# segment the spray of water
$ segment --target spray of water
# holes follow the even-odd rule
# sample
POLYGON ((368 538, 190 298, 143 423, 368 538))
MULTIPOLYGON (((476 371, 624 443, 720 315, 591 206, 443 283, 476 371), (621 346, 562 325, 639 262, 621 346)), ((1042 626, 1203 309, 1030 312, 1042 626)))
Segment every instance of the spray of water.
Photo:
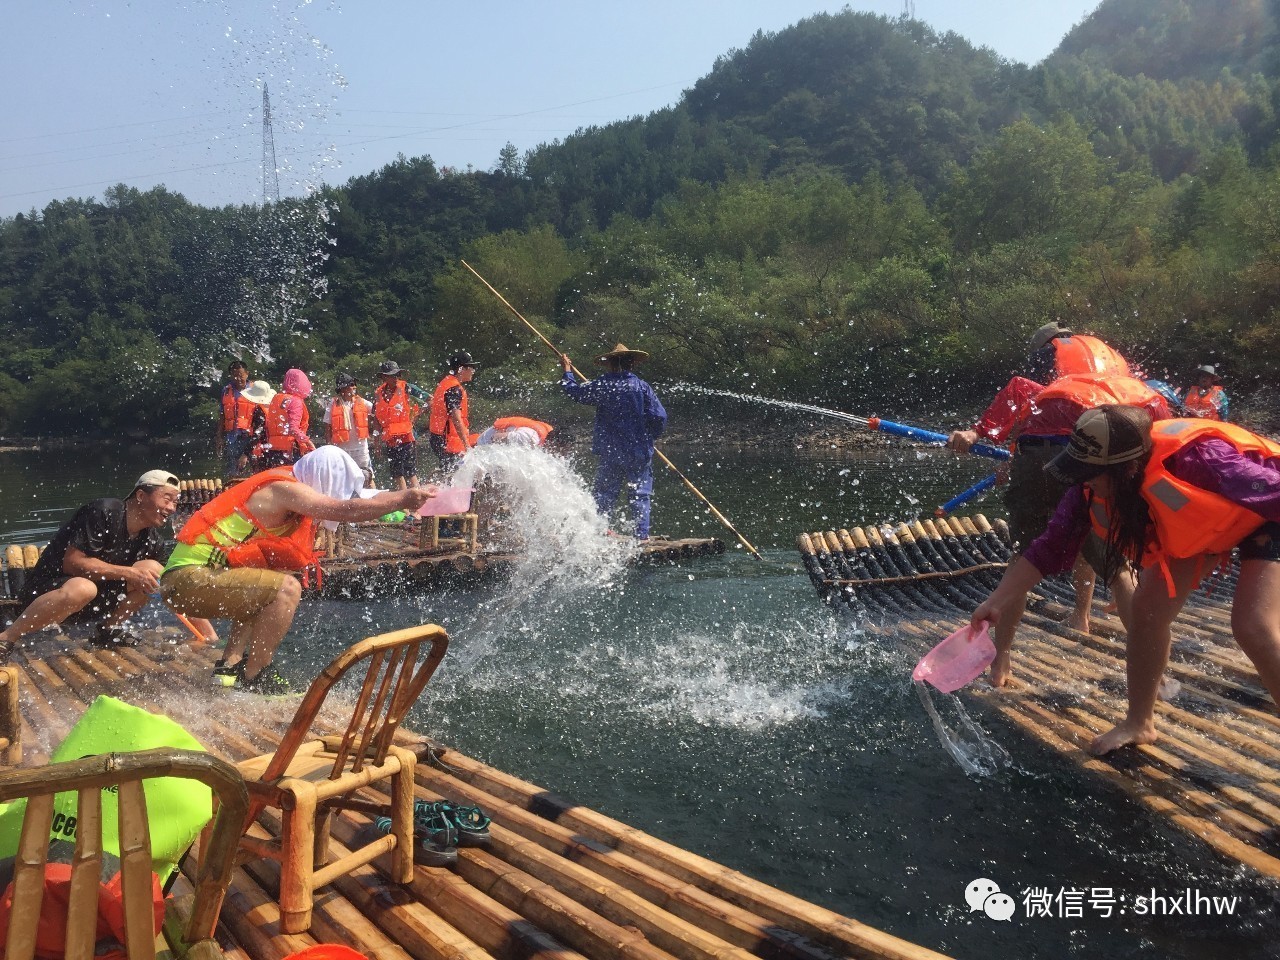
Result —
POLYGON ((925 682, 913 681, 917 692, 943 747, 965 773, 971 776, 990 777, 1010 765, 1011 759, 1007 751, 982 731, 969 715, 956 695, 946 695, 956 711, 959 731, 952 729, 941 717, 925 682))
POLYGON ((497 502, 500 513, 492 525, 501 528, 501 545, 518 556, 505 588, 478 607, 470 631, 476 639, 459 669, 467 672, 476 660, 488 653, 492 644, 483 641, 500 629, 509 628, 517 608, 525 620, 544 609, 550 616, 555 606, 572 597, 616 588, 627 564, 637 549, 633 541, 609 536, 606 520, 597 513, 593 500, 581 479, 567 461, 536 448, 500 443, 472 448, 454 476, 454 486, 483 487, 482 499, 497 502))

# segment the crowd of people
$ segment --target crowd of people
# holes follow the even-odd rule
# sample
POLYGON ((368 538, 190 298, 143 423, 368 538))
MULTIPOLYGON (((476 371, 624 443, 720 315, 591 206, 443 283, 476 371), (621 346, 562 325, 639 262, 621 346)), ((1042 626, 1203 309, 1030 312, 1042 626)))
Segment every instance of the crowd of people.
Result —
MULTIPOLYGON (((328 442, 320 445, 310 436, 312 383, 304 370, 288 369, 277 393, 265 380, 252 381, 244 361, 231 361, 221 392, 214 445, 230 484, 178 530, 176 545, 168 551, 161 530, 178 508, 181 481, 172 472, 151 469, 138 478, 126 499, 103 498, 84 505, 59 529, 24 583, 19 614, 0 635, 0 662, 7 658, 23 636, 56 624, 84 620, 97 623, 90 644, 106 648, 136 646, 141 639, 126 623, 155 594, 203 640, 220 643, 213 620, 231 622, 225 650, 212 671, 218 684, 265 694, 287 693, 289 684, 274 666, 274 654, 291 625, 303 592, 297 573, 315 566, 317 527, 375 519, 401 510, 413 514, 438 492, 437 486, 418 482, 417 420, 426 408, 429 446, 439 463, 438 480, 454 472, 472 446, 497 443, 540 447, 555 429, 549 423, 518 415, 501 417, 480 434, 471 432, 467 389, 479 366, 468 351, 458 351, 448 359, 448 371, 430 394, 406 380, 396 361, 383 360, 372 399, 359 395, 359 382, 350 372, 338 372, 322 418, 328 442), (375 437, 385 455, 391 490, 377 490, 369 445, 375 437)), ((654 442, 664 429, 667 415, 652 388, 631 370, 649 354, 620 345, 597 359, 607 372, 582 385, 567 371, 561 384, 571 399, 597 407, 594 450, 601 457, 594 498, 607 515, 625 485, 637 539, 648 538, 654 442)))

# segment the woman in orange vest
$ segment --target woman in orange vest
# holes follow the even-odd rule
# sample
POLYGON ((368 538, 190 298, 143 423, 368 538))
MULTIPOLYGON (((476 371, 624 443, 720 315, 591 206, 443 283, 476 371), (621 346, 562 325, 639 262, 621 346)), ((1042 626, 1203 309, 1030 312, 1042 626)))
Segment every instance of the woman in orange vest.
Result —
POLYGON ((383 383, 374 394, 374 415, 384 442, 393 488, 402 489, 417 486, 416 445, 413 424, 420 409, 410 396, 410 386, 399 376, 403 371, 395 361, 387 360, 381 363, 379 371, 383 383))
POLYGON ((373 486, 373 476, 368 445, 370 417, 374 406, 371 402, 356 394, 357 381, 350 373, 342 372, 337 375, 335 384, 336 394, 325 413, 324 422, 329 428, 329 442, 348 453, 364 473, 367 487, 373 486))
POLYGON ((313 393, 311 383, 304 372, 295 368, 287 371, 283 379, 282 391, 273 398, 267 410, 266 421, 265 463, 268 468, 294 463, 299 457, 316 449, 315 445, 308 435, 309 413, 305 400, 313 393))
POLYGON ((1068 569, 1091 527, 1091 504, 1099 497, 1108 503, 1105 522, 1105 572, 1114 573, 1129 565, 1141 567, 1128 615, 1127 671, 1129 705, 1125 720, 1092 742, 1090 751, 1100 755, 1122 746, 1155 742, 1154 708, 1171 645, 1171 625, 1202 576, 1238 546, 1241 564, 1232 607, 1232 632, 1274 700, 1280 704, 1280 444, 1231 425, 1192 419, 1152 421, 1145 411, 1134 406, 1108 405, 1087 412, 1079 419, 1068 446, 1046 468, 1061 481, 1071 484, 1047 530, 1009 567, 994 593, 973 612, 972 623, 995 622, 1016 611, 1016 601, 1045 576, 1068 569))
POLYGON ((1213 365, 1202 365, 1196 369, 1197 383, 1187 389, 1180 403, 1186 416, 1226 422, 1229 417, 1229 399, 1222 387, 1213 365))
POLYGON ((477 366, 468 351, 459 351, 449 358, 449 372, 437 385, 431 400, 429 426, 431 448, 440 461, 442 470, 449 474, 460 464, 467 450, 474 446, 478 436, 470 434, 468 400, 465 385, 473 379, 477 366))

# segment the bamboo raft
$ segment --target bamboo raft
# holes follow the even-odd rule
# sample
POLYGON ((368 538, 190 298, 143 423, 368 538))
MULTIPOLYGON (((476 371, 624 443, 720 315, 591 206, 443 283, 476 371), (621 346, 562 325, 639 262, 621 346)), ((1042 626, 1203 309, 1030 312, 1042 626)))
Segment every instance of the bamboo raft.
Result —
MULTIPOLYGON (((217 940, 229 960, 277 960, 318 943, 341 943, 377 960, 806 960, 846 957, 930 960, 942 956, 777 890, 403 729, 397 742, 418 754, 415 796, 479 804, 493 819, 490 847, 463 847, 454 868, 417 866, 409 886, 391 883, 387 855, 317 891, 312 928, 305 935, 280 933, 279 865, 262 859, 237 868, 221 914, 217 940)), ((137 648, 100 652, 46 637, 21 649, 12 663, 20 684, 24 765, 40 764, 97 695, 107 694, 176 719, 214 753, 233 761, 274 750, 297 703, 209 689, 208 676, 216 653, 207 646, 178 646, 168 631, 156 630, 137 648), (216 707, 222 697, 234 710, 216 707)), ((334 820, 333 837, 346 849, 367 825, 362 815, 347 811, 334 820)), ((341 730, 341 704, 322 713, 314 734, 341 730)), ((191 858, 173 891, 178 899, 191 895, 191 858)), ((278 833, 279 823, 263 813, 258 827, 278 833)))
MULTIPOLYGON (((1209 578, 1193 595, 1176 623, 1169 675, 1182 685, 1179 694, 1157 705, 1158 743, 1123 749, 1099 759, 1082 748, 1124 716, 1125 654, 1123 626, 1095 600, 1091 634, 1061 624, 1073 602, 1073 588, 1067 578, 1049 578, 1036 589, 1012 652, 1013 682, 999 691, 978 680, 964 691, 1034 742, 1066 755, 1089 773, 1124 789, 1135 800, 1228 856, 1271 878, 1280 878, 1280 719, 1250 663, 1231 638, 1230 611, 1235 571, 1209 578)), ((823 600, 855 616, 868 630, 904 643, 920 654, 962 624, 997 583, 1012 554, 1007 527, 978 516, 799 534, 798 546, 805 568, 823 600)))

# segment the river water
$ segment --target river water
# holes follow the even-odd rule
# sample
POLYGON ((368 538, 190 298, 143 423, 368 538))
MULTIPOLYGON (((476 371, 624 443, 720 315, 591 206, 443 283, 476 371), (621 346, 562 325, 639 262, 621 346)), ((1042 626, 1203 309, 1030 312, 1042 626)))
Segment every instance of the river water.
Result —
MULTIPOLYGON (((1011 755, 1013 763, 987 779, 967 776, 942 750, 909 680, 913 656, 864 634, 819 603, 793 548, 797 532, 914 517, 983 476, 985 463, 900 447, 859 454, 670 447, 668 454, 762 552, 762 563, 740 550, 675 566, 629 568, 609 538, 560 540, 581 508, 582 485, 535 471, 522 482, 563 484, 541 507, 560 511, 533 534, 560 549, 505 584, 368 601, 311 601, 304 604, 278 658, 283 672, 301 683, 341 648, 366 635, 430 620, 444 624, 453 638, 450 655, 411 724, 478 758, 776 886, 923 945, 960 957, 1274 957, 1277 938, 1276 891, 1101 783, 972 706, 974 717, 1011 755), (1136 916, 1118 905, 1141 895, 1181 896, 1186 891, 1239 898, 1234 916, 1136 916), (1014 918, 999 923, 964 902, 967 884, 989 878, 1018 902, 1014 918), (1046 905, 1039 916, 1028 916, 1027 899, 1046 905)), ((124 494, 141 471, 161 466, 189 476, 215 476, 216 466, 203 445, 178 448, 11 452, 0 456, 0 544, 44 542, 74 506, 93 497, 124 494)), ((675 536, 730 536, 665 472, 657 478, 653 531, 675 536)))

